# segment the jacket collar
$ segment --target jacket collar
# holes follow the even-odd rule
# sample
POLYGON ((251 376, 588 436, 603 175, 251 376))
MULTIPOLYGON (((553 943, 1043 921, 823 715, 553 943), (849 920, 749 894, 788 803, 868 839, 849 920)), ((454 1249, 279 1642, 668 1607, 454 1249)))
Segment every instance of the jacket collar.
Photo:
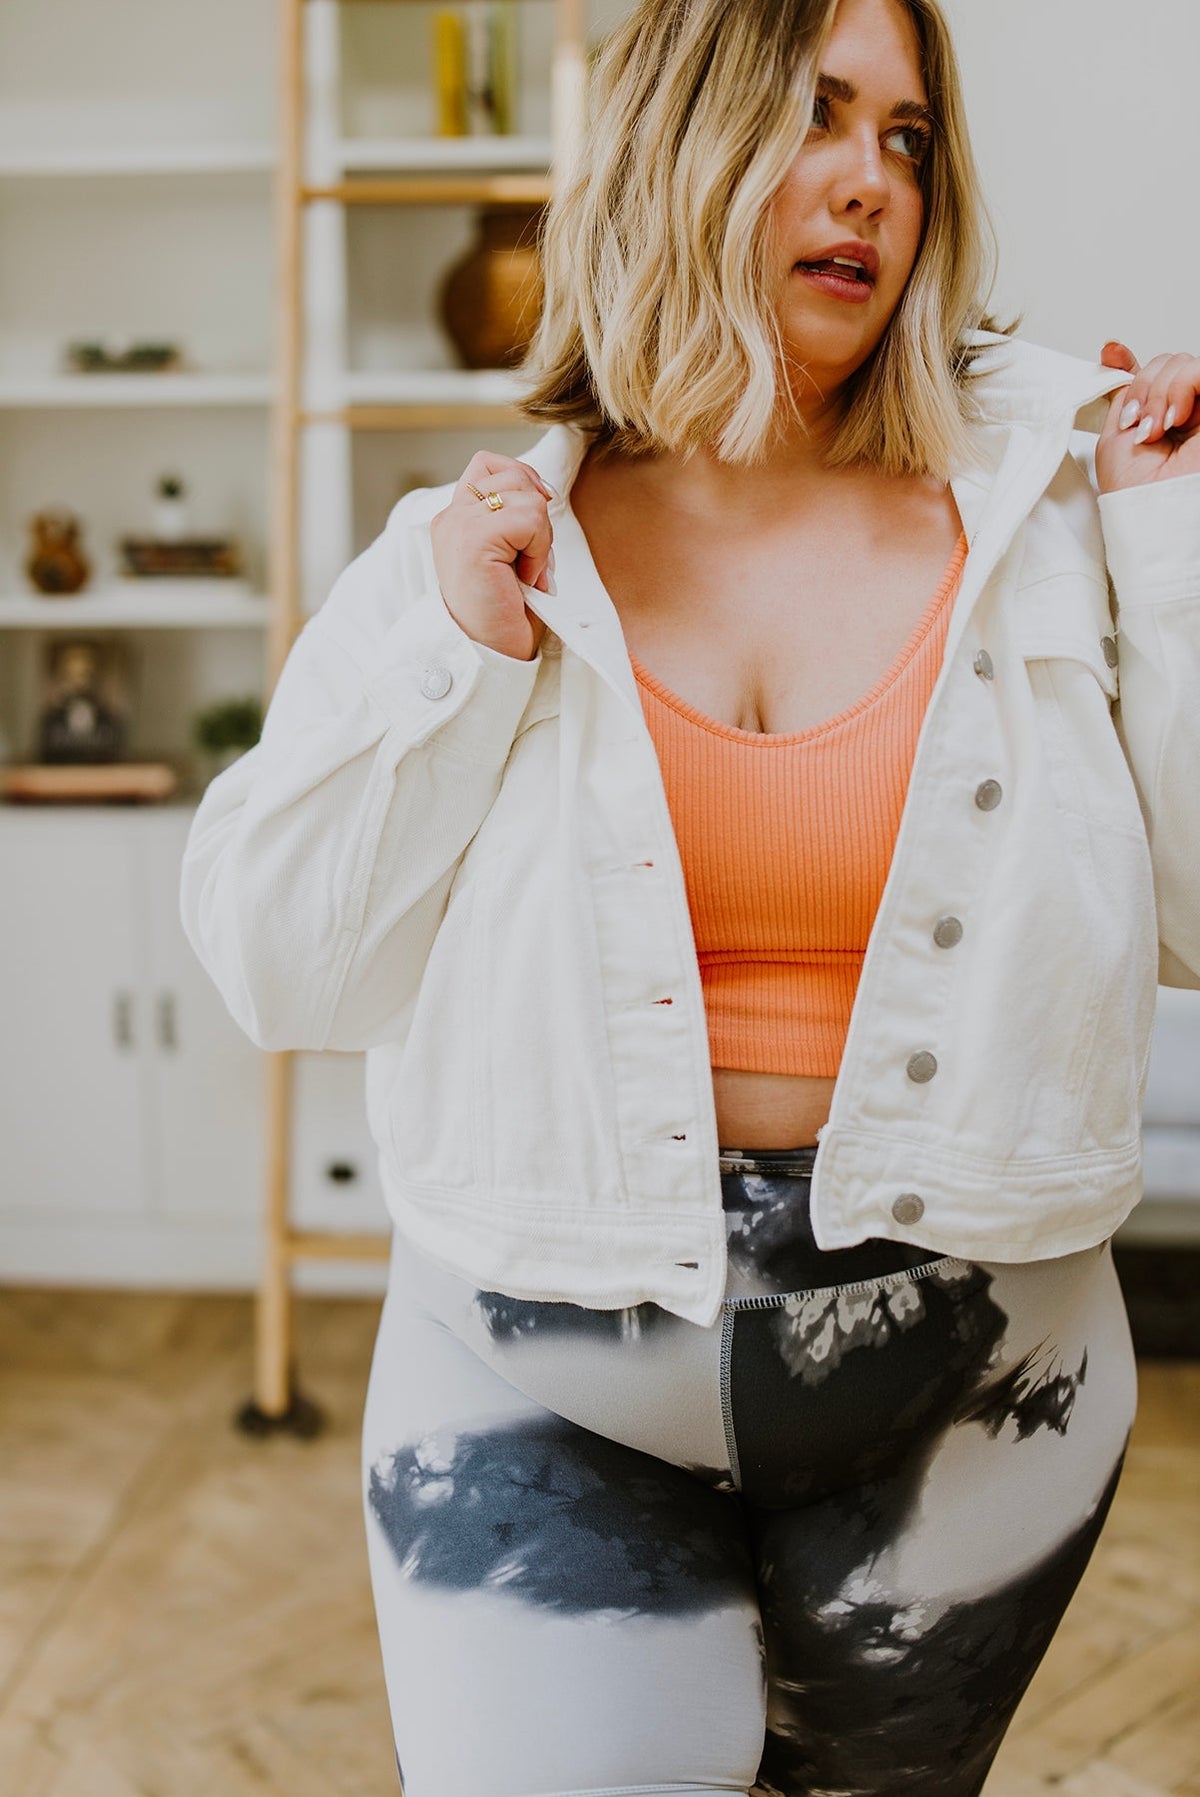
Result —
POLYGON ((1133 379, 1129 374, 1024 340, 988 331, 968 332, 967 342, 980 348, 974 367, 981 372, 973 388, 987 423, 1023 423, 1035 428, 1060 422, 1065 416, 1078 421, 1075 428, 1099 431, 1105 420, 1104 397, 1133 379))
POLYGON ((1067 456, 1074 431, 1099 432, 1105 423, 1111 394, 1131 381, 1130 374, 996 332, 974 331, 967 341, 980 347, 972 390, 980 416, 969 432, 978 461, 955 469, 949 481, 969 540, 970 555, 943 649, 947 660, 952 656, 979 594, 1019 528, 1067 456))
MULTIPOLYGON (((944 648, 948 662, 980 593, 1019 526, 1061 464, 1075 430, 1099 432, 1107 414, 1107 396, 1131 380, 1129 374, 996 332, 974 331, 967 341, 980 347, 972 389, 979 417, 969 430, 976 461, 953 472, 950 483, 971 548, 944 648)), ((529 608, 640 712, 640 700, 618 615, 601 581, 583 531, 570 506, 570 492, 592 438, 581 426, 555 424, 521 457, 563 496, 548 508, 554 529, 557 595, 550 598, 528 585, 524 590, 529 608)))

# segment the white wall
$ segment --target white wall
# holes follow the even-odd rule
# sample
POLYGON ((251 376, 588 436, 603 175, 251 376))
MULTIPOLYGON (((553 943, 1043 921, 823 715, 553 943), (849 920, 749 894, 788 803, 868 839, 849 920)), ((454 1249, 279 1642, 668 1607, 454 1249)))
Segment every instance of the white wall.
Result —
MULTIPOLYGON (((994 307, 1004 318, 1022 310, 1021 336, 1093 360, 1110 336, 1126 341, 1142 362, 1168 350, 1200 353, 1200 233, 1195 229, 1197 172, 1196 77, 1200 69, 1200 3, 1185 0, 943 0, 955 31, 963 73, 970 130, 1001 248, 994 307)), ((1122 1240, 1195 1240, 1200 1230, 1200 993, 1171 991, 1161 994, 1146 1109, 1146 1200, 1123 1230, 1122 1240)))
POLYGON ((944 0, 959 46, 972 136, 1001 244, 1001 277, 995 292, 1002 314, 1024 310, 1023 336, 1092 359, 1110 336, 1125 340, 1142 362, 1163 351, 1200 351, 1200 233, 1197 229, 1197 77, 1200 72, 1200 3, 1190 0, 944 0))

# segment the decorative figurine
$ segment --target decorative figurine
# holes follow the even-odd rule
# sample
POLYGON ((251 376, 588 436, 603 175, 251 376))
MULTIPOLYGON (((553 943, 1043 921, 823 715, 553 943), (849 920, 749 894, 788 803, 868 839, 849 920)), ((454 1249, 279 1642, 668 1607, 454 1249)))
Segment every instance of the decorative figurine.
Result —
POLYGON ((45 764, 113 763, 122 757, 128 724, 122 708, 114 702, 113 687, 117 645, 78 639, 55 642, 49 650, 50 696, 39 717, 38 760, 45 764))
POLYGON ((33 545, 26 564, 26 571, 35 588, 46 595, 67 595, 79 591, 87 581, 92 570, 79 541, 81 522, 68 508, 58 508, 40 512, 31 519, 33 545))

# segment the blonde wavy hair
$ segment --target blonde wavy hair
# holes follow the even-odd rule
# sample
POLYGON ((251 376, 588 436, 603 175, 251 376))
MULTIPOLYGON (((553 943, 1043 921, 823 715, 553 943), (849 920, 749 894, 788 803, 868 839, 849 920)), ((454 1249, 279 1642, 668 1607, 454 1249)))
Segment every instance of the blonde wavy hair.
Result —
MULTIPOLYGON (((733 464, 759 462, 795 407, 776 310, 780 282, 770 207, 797 154, 797 121, 813 114, 819 58, 831 30, 837 0, 641 0, 603 46, 592 73, 588 128, 538 228, 546 295, 538 326, 520 367, 523 415, 533 422, 572 422, 594 432, 598 450, 692 452, 703 445, 733 464)), ((842 415, 823 458, 830 468, 864 463, 886 473, 949 477, 954 463, 972 458, 968 424, 978 413, 969 390, 978 349, 965 340, 973 328, 1011 334, 1021 319, 1002 326, 985 313, 996 275, 996 240, 968 138, 957 58, 939 0, 900 0, 916 25, 935 133, 920 177, 925 203, 921 246, 905 291, 877 348, 847 384, 842 415)))

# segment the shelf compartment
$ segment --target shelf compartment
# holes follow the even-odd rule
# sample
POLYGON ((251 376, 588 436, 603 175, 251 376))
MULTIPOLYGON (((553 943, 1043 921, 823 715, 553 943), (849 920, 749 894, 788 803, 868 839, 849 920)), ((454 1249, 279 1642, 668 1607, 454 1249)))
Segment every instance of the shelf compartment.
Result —
POLYGON ((32 148, 13 145, 0 145, 0 179, 102 178, 116 176, 143 177, 216 174, 262 174, 274 171, 278 159, 273 145, 215 142, 206 144, 81 146, 32 148))
POLYGON ((185 373, 132 375, 117 374, 69 375, 51 373, 29 376, 0 373, 0 409, 225 406, 269 406, 274 395, 274 379, 266 374, 185 373))
POLYGON ((356 371, 343 378, 333 404, 326 410, 313 405, 300 413, 301 423, 336 423, 358 431, 486 428, 510 421, 515 426, 529 426, 515 409, 520 389, 516 378, 506 370, 446 370, 420 371, 356 371))
POLYGON ((354 431, 464 430, 493 428, 507 424, 528 429, 530 423, 510 405, 495 402, 489 405, 452 404, 432 405, 411 404, 402 406, 351 406, 335 412, 304 413, 300 421, 307 424, 340 424, 354 431))
POLYGON ((550 167, 553 146, 549 137, 514 136, 419 137, 342 140, 335 149, 338 166, 345 171, 372 170, 396 173, 536 170, 545 173, 550 167))
POLYGON ((331 200, 345 205, 383 206, 398 205, 547 205, 553 189, 549 177, 538 175, 500 174, 475 176, 429 175, 357 180, 325 186, 302 185, 298 195, 305 204, 331 200))
POLYGON ((356 370, 347 373, 339 383, 338 400, 347 405, 471 404, 477 406, 513 403, 520 393, 516 376, 506 370, 431 369, 425 370, 400 369, 396 370, 356 370))

